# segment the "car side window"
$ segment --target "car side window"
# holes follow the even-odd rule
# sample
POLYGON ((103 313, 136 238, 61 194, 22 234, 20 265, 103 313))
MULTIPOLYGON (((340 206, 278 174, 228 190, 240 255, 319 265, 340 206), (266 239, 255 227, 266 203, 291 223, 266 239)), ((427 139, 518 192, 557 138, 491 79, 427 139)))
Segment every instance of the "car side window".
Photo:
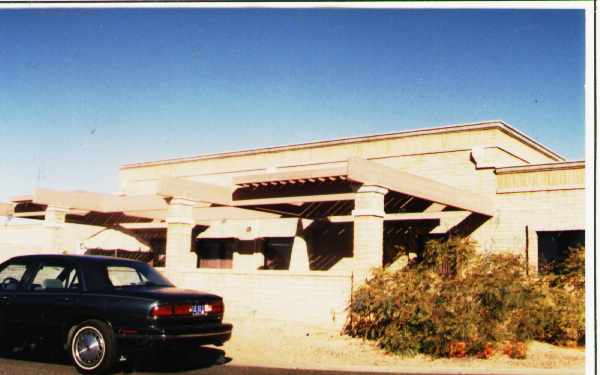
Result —
POLYGON ((19 262, 15 262, 13 263, 9 263, 0 269, 0 290, 18 290, 23 286, 24 276, 27 270, 28 264, 19 262))
POLYGON ((80 289, 80 280, 79 275, 75 267, 71 266, 55 264, 42 264, 33 278, 30 289, 33 291, 40 291, 63 290, 69 289, 72 290, 76 290, 80 289))

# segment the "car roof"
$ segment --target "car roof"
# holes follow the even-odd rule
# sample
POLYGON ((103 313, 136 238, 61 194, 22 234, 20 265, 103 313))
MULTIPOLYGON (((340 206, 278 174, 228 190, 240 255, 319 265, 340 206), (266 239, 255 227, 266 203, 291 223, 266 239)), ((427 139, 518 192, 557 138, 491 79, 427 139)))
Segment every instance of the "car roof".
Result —
POLYGON ((145 263, 135 260, 105 256, 87 255, 74 255, 52 254, 37 254, 33 255, 29 255, 17 256, 10 259, 10 261, 20 260, 23 261, 69 261, 82 264, 121 264, 126 265, 145 264, 145 263))

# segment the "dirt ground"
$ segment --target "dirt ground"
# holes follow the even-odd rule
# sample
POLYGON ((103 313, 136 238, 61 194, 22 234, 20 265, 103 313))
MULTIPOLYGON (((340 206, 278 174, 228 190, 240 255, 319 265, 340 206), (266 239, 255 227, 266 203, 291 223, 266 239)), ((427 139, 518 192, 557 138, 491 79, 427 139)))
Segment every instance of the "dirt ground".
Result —
POLYGON ((564 348, 538 342, 529 343, 527 358, 522 360, 510 358, 498 352, 491 359, 433 359, 423 355, 412 358, 403 358, 393 354, 385 353, 370 342, 348 337, 335 331, 299 324, 292 324, 271 320, 245 319, 231 319, 235 326, 232 339, 223 346, 227 356, 232 358, 232 363, 250 365, 291 368, 346 368, 353 367, 377 370, 431 370, 500 370, 505 371, 531 369, 553 369, 575 374, 584 373, 585 352, 583 348, 564 348))

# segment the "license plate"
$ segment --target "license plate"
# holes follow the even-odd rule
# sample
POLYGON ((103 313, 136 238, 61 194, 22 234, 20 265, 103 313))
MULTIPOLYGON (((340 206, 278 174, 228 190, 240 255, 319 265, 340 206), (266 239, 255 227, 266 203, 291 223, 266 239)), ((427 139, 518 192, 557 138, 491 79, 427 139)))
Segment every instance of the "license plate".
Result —
POLYGON ((204 315, 205 312, 204 305, 193 305, 191 311, 192 309, 192 314, 193 316, 197 316, 204 315))

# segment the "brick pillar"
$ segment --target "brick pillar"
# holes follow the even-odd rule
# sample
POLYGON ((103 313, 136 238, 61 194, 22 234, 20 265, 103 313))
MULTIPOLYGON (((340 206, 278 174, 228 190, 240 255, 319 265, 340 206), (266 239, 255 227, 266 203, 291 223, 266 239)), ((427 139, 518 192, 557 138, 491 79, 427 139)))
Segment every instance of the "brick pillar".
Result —
POLYGON ((193 207, 196 203, 190 200, 179 198, 173 198, 170 203, 166 219, 167 225, 166 254, 166 267, 170 276, 175 275, 180 271, 196 269, 197 256, 192 252, 192 232, 195 225, 193 218, 193 207))
POLYGON ((383 218, 385 214, 384 209, 384 198, 388 190, 379 186, 371 185, 362 185, 356 190, 355 207, 352 213, 354 217, 353 258, 353 267, 354 279, 357 284, 361 284, 368 278, 371 268, 375 267, 379 267, 383 265, 383 218))
POLYGON ((54 253, 59 253, 67 250, 63 243, 63 228, 65 227, 66 217, 68 210, 67 208, 49 205, 46 209, 45 213, 44 226, 50 229, 50 240, 48 244, 48 251, 54 253))

